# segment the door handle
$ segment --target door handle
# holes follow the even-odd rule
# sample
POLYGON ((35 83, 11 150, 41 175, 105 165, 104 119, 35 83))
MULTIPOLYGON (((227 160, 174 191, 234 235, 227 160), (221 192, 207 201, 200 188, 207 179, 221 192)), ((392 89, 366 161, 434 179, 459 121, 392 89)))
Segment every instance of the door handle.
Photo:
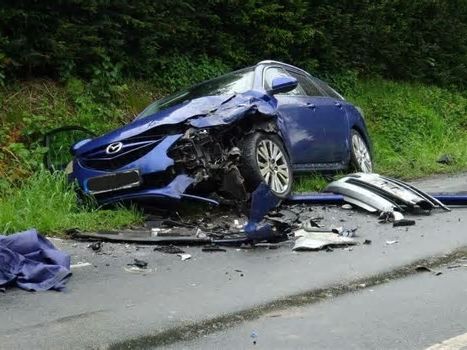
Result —
POLYGON ((307 103, 306 106, 308 108, 314 110, 316 109, 316 105, 312 103, 307 103))
POLYGON ((342 104, 341 103, 336 101, 335 104, 336 107, 341 108, 342 108, 342 104))

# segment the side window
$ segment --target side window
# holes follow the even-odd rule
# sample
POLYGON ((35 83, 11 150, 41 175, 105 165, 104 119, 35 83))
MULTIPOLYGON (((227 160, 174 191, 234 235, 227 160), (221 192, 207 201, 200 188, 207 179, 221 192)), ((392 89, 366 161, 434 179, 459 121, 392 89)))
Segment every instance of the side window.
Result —
MULTIPOLYGON (((272 82, 274 78, 285 76, 289 76, 289 74, 283 69, 279 67, 269 67, 265 69, 264 78, 264 89, 267 91, 271 89, 272 87, 272 82)), ((297 88, 289 92, 279 95, 305 95, 305 91, 304 90, 300 84, 300 80, 297 88)))
POLYGON ((323 94, 321 90, 315 85, 313 83, 309 78, 302 74, 294 72, 295 71, 288 71, 290 75, 291 75, 297 79, 299 83, 305 91, 306 95, 311 96, 323 96, 323 94))
POLYGON ((336 99, 343 100, 345 99, 338 93, 333 89, 326 83, 316 78, 313 78, 313 82, 329 96, 336 99))

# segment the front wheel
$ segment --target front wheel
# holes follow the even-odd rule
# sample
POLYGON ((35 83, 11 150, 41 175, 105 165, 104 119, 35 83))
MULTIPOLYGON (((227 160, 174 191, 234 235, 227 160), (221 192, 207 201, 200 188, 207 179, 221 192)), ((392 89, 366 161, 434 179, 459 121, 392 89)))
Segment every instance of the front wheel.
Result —
POLYGON ((288 157, 281 140, 277 135, 257 132, 249 135, 242 141, 242 164, 241 169, 246 182, 247 187, 252 191, 263 181, 270 186, 272 192, 277 196, 281 198, 286 198, 292 190, 293 174, 288 157))
POLYGON ((373 165, 370 152, 366 142, 358 131, 352 128, 351 133, 351 165, 357 172, 371 173, 373 169, 373 165))

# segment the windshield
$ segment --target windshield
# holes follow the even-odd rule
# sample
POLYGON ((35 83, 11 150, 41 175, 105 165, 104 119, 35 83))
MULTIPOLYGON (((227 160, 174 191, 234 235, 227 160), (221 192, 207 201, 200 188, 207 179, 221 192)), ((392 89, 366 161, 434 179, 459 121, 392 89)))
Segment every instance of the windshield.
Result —
POLYGON ((245 92, 253 88, 254 76, 254 67, 251 67, 229 73, 220 77, 207 81, 201 83, 154 102, 150 105, 137 116, 136 119, 140 119, 181 103, 205 96, 224 95, 231 95, 245 92))

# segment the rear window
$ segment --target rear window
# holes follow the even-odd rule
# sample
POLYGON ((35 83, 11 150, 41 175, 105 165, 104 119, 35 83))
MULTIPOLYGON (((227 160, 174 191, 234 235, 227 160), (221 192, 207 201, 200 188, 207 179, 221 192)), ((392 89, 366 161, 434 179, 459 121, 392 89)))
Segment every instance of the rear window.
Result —
POLYGON ((330 97, 341 100, 344 100, 343 96, 341 95, 336 91, 332 88, 326 83, 316 78, 313 78, 313 82, 330 97))

